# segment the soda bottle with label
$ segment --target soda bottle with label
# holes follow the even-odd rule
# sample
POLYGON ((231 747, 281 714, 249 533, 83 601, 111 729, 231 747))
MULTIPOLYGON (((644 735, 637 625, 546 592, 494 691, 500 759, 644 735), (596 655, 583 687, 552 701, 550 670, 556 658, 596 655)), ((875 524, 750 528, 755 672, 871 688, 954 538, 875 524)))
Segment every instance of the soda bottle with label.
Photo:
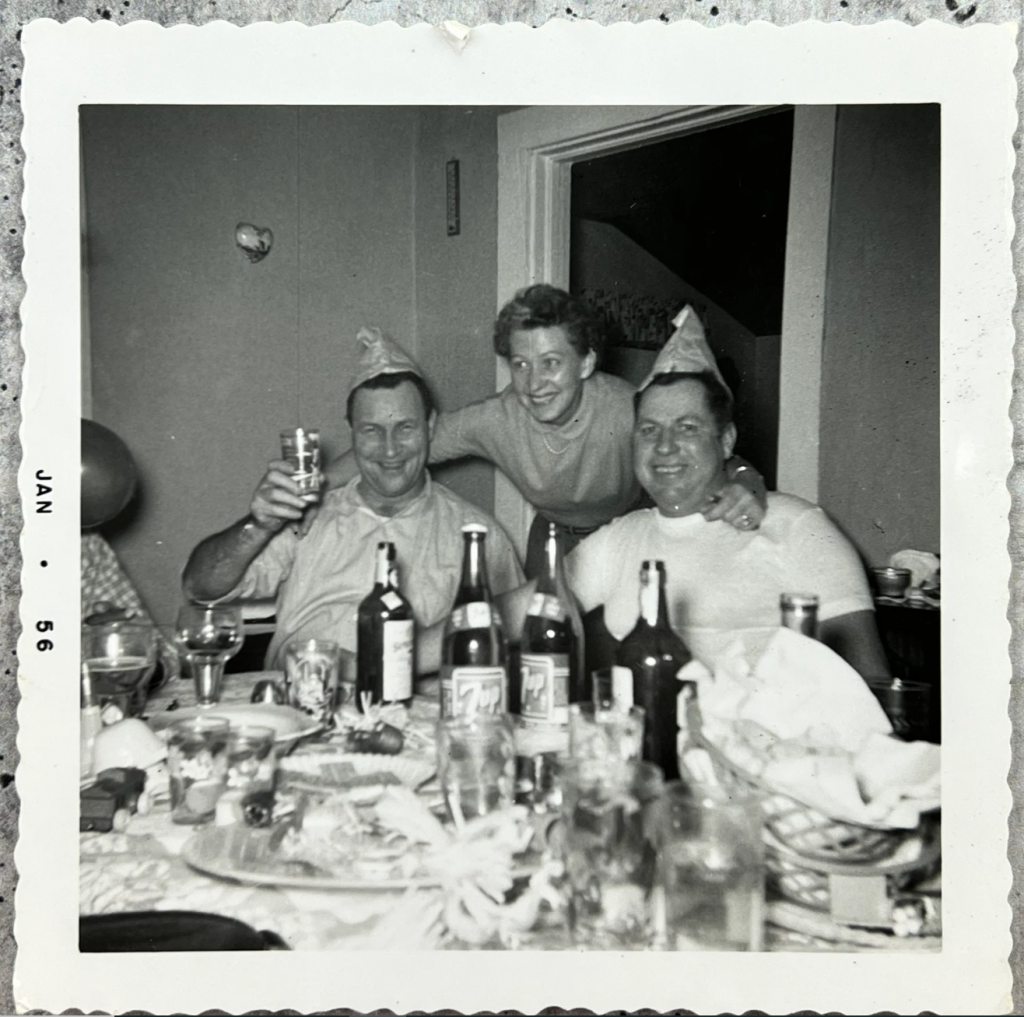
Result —
POLYGON ((360 711, 367 702, 371 705, 400 703, 407 706, 412 699, 414 671, 414 621, 411 606, 398 588, 394 543, 379 542, 377 552, 375 586, 359 606, 357 626, 357 667, 356 700, 360 711))
POLYGON ((463 526, 464 554, 461 580, 452 611, 446 623, 443 639, 440 675, 442 716, 459 716, 477 713, 503 714, 507 708, 507 644, 500 616, 492 601, 486 573, 485 550, 486 527, 478 523, 463 526))
POLYGON ((618 654, 618 664, 632 671, 633 704, 645 710, 643 746, 643 758, 662 767, 666 780, 678 779, 679 775, 677 749, 678 715, 687 716, 692 712, 679 706, 678 697, 683 693, 687 698, 687 707, 696 700, 696 683, 679 681, 677 674, 692 658, 689 649, 669 625, 665 592, 666 575, 664 561, 643 561, 640 579, 640 616, 634 629, 621 643, 618 654))
POLYGON ((518 677, 517 695, 512 696, 525 723, 568 725, 568 703, 587 699, 584 667, 582 624, 577 603, 566 583, 556 525, 551 523, 545 546, 545 567, 530 602, 522 633, 519 675, 509 677, 513 684, 518 677))

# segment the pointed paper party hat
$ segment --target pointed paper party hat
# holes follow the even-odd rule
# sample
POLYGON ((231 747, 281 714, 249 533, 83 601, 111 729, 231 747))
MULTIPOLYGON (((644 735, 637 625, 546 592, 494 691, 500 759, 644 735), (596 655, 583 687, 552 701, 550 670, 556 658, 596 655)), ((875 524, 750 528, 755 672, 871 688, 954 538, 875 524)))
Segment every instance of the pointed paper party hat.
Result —
POLYGON ((673 320, 675 330, 658 355, 650 372, 638 388, 642 392, 657 375, 676 372, 699 372, 710 371, 728 391, 728 387, 719 371, 714 357, 707 342, 703 325, 693 307, 687 304, 673 320))
POLYGON ((366 382, 382 374, 409 372, 423 378, 423 373, 418 366, 398 344, 384 335, 378 328, 362 328, 357 335, 357 343, 360 348, 359 357, 355 373, 349 387, 350 393, 366 382))

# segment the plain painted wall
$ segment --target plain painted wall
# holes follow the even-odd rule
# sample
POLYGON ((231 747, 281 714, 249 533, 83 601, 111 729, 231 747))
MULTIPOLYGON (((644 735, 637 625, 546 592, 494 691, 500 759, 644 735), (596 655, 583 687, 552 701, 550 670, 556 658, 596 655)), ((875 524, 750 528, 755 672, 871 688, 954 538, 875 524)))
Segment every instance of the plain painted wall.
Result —
POLYGON ((139 467, 142 494, 112 534, 113 543, 159 624, 172 624, 180 600, 180 570, 197 540, 242 516, 267 462, 279 453, 278 431, 297 422, 322 428, 326 447, 337 452, 349 446, 344 401, 359 326, 374 323, 416 349, 414 194, 416 110, 366 107, 294 108, 88 107, 83 110, 83 161, 87 194, 89 295, 94 419, 114 429, 130 446, 139 467), (233 232, 241 220, 272 228, 275 240, 270 256, 254 266, 236 247, 233 232))
POLYGON ((820 503, 844 529, 870 564, 883 564, 893 552, 907 548, 940 551, 939 385, 940 118, 937 105, 906 106, 842 106, 838 112, 826 290, 821 399, 820 503))
MULTIPOLYGON (((497 302, 497 118, 506 108, 425 107, 418 110, 418 136, 416 154, 416 251, 415 264, 417 335, 420 360, 442 409, 455 409, 494 392, 495 362, 491 337, 497 302), (446 165, 452 158, 459 161, 460 201, 460 233, 452 237, 447 234, 446 197, 446 165)), ((466 460, 454 465, 435 468, 433 473, 449 487, 489 512, 494 512, 494 467, 479 460, 466 460)))

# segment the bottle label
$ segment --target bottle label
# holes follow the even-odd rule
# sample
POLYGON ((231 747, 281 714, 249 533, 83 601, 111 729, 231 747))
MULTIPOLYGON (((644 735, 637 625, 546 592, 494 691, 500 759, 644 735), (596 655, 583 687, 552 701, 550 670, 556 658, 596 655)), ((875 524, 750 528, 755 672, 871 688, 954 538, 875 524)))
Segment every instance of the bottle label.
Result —
POLYGON ((492 622, 492 615, 490 603, 484 602, 474 602, 456 607, 452 612, 450 620, 452 629, 457 630, 480 628, 489 628, 492 622))
POLYGON ((633 688, 633 673, 631 668, 617 665, 612 667, 612 696, 614 704, 617 709, 625 711, 634 705, 633 688))
POLYGON ((567 612, 558 597, 539 593, 533 593, 527 613, 530 616, 547 618, 553 620, 564 620, 567 616, 567 612))
POLYGON ((506 709, 506 670, 502 667, 444 666, 441 670, 441 716, 469 716, 477 713, 492 714, 504 713, 506 709))
POLYGON ((520 657, 521 671, 521 697, 520 712, 522 717, 527 720, 565 724, 568 720, 569 659, 567 654, 538 654, 522 653, 520 657))
POLYGON ((382 684, 382 698, 386 703, 412 698, 413 683, 414 622, 410 620, 385 621, 383 625, 382 684))
POLYGON ((389 590, 382 595, 381 602, 390 610, 394 610, 401 606, 402 602, 401 598, 393 591, 389 590))

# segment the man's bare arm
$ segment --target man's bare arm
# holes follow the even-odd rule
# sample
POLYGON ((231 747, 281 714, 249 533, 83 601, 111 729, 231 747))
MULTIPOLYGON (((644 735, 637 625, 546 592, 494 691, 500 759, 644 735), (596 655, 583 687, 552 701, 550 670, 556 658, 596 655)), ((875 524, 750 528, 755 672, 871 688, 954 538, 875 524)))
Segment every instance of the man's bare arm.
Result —
POLYGON ((874 611, 864 610, 842 615, 822 622, 820 626, 820 639, 843 658, 865 678, 889 677, 890 667, 877 628, 874 611))
POLYGON ((206 538, 194 549, 185 568, 183 582, 185 593, 191 600, 212 601, 224 596, 237 585, 254 559, 286 524, 301 519, 306 506, 291 475, 291 468, 286 462, 276 461, 271 463, 253 496, 249 515, 225 530, 206 538))

